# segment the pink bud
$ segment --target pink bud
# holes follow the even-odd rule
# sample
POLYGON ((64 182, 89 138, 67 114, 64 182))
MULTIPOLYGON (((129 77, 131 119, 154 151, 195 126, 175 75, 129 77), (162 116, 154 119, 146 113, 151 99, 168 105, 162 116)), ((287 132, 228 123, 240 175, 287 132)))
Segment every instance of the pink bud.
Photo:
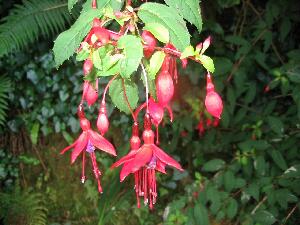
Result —
POLYGON ((220 115, 222 114, 223 106, 222 100, 218 93, 215 92, 213 83, 212 82, 210 74, 208 72, 207 76, 207 80, 206 91, 207 91, 205 99, 205 105, 208 112, 213 116, 220 119, 220 115))
POLYGON ((153 98, 150 98, 149 101, 149 113, 151 117, 152 121, 155 126, 158 126, 161 122, 163 118, 164 112, 163 107, 159 105, 159 104, 155 102, 153 98))
POLYGON ((148 31, 144 30, 142 34, 142 38, 146 45, 144 48, 144 54, 146 58, 150 58, 152 55, 157 44, 157 42, 154 36, 148 31))
POLYGON ((80 118, 80 126, 83 131, 86 131, 90 129, 90 124, 89 120, 88 120, 85 118, 80 118))
POLYGON ((206 121, 206 126, 209 127, 212 125, 212 120, 209 118, 207 118, 206 121))
POLYGON ((172 78, 168 71, 162 71, 158 76, 156 82, 156 91, 158 102, 161 106, 165 106, 169 103, 173 96, 174 92, 174 86, 172 78))
POLYGON ((91 82, 86 81, 84 84, 84 88, 83 92, 84 94, 83 98, 87 101, 88 105, 90 106, 94 104, 98 98, 98 80, 96 80, 95 88, 89 83, 91 82))
POLYGON ((92 70, 93 66, 93 63, 91 59, 87 59, 84 61, 83 68, 83 74, 85 75, 89 74, 92 70))
POLYGON ((108 131, 109 125, 109 121, 107 115, 105 103, 102 103, 100 108, 98 117, 97 122, 97 127, 101 135, 103 135, 108 131))
POLYGON ((200 120, 197 126, 198 131, 200 136, 202 136, 204 134, 205 130, 204 125, 202 120, 200 120))
POLYGON ((97 8, 97 2, 98 1, 94 0, 92 2, 92 8, 95 9, 97 8))
POLYGON ((211 43, 211 36, 208 37, 208 39, 207 37, 203 43, 203 46, 201 51, 202 55, 207 49, 209 47, 211 43))
POLYGON ((223 106, 222 100, 220 96, 215 92, 214 91, 212 92, 207 93, 205 100, 205 105, 208 112, 213 116, 220 119, 220 115, 222 114, 223 106))
POLYGON ((199 52, 201 51, 203 47, 203 43, 200 42, 196 47, 196 51, 200 51, 199 52))

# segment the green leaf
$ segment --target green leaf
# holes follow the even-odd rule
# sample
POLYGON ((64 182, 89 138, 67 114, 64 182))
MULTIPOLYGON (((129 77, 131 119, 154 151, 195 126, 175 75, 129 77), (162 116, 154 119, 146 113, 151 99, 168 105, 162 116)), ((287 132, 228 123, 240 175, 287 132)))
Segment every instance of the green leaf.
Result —
POLYGON ((66 131, 62 131, 63 136, 64 138, 68 143, 70 146, 72 144, 74 140, 71 135, 67 132, 66 131))
POLYGON ((276 217, 275 219, 274 215, 269 212, 265 210, 259 210, 261 211, 257 211, 253 216, 253 218, 254 220, 262 225, 270 225, 276 222, 276 217))
POLYGON ((146 3, 142 4, 138 13, 139 18, 146 24, 151 23, 158 23, 164 26, 169 31, 170 37, 170 41, 178 50, 183 51, 190 43, 190 36, 185 23, 183 19, 174 8, 171 8, 165 5, 156 3, 146 3))
POLYGON ((164 43, 168 43, 170 39, 170 37, 168 29, 161 24, 159 23, 149 23, 145 25, 143 29, 144 30, 150 31, 160 42, 164 43))
POLYGON ((196 224, 203 225, 209 225, 209 222, 208 213, 205 207, 200 204, 198 204, 194 206, 194 216, 196 223, 196 224))
POLYGON ((195 55, 195 51, 193 47, 194 46, 190 46, 186 47, 184 51, 182 53, 180 59, 183 59, 188 57, 193 56, 195 55))
POLYGON ((196 56, 197 60, 200 60, 202 64, 206 69, 207 70, 212 73, 213 73, 215 69, 213 60, 208 56, 204 55, 199 55, 201 56, 197 57, 196 56))
POLYGON ((286 170, 288 168, 287 165, 287 164, 281 153, 277 150, 272 150, 270 154, 272 158, 278 167, 282 169, 282 170, 286 170))
POLYGON ((198 0, 165 0, 166 4, 170 5, 169 6, 174 8, 178 10, 179 14, 180 14, 188 21, 196 26, 199 32, 200 33, 202 29, 202 21, 200 5, 200 1, 198 0))
POLYGON ((245 191, 246 193, 251 196, 256 200, 258 201, 259 199, 259 188, 256 182, 251 184, 245 189, 245 191))
POLYGON ((55 58, 55 63, 56 67, 58 67, 66 60, 71 56, 73 55, 75 51, 79 46, 84 37, 86 36, 90 29, 92 25, 92 22, 95 17, 99 17, 101 14, 101 10, 97 9, 90 9, 92 10, 82 12, 78 19, 77 20, 71 27, 71 28, 65 31, 59 35, 55 41, 53 49, 54 54, 55 58))
POLYGON ((282 122, 279 117, 269 116, 267 119, 268 123, 270 127, 274 132, 278 134, 282 134, 284 130, 284 126, 282 122))
POLYGON ((204 164, 203 169, 204 171, 211 172, 217 171, 221 169, 225 166, 225 161, 224 161, 220 159, 215 159, 211 160, 204 164))
POLYGON ((156 51, 152 56, 150 60, 149 71, 149 75, 148 77, 152 80, 154 80, 158 71, 159 71, 163 63, 165 57, 165 53, 162 51, 156 51))
POLYGON ((79 0, 68 0, 68 9, 70 13, 71 11, 74 6, 78 1, 79 0))
POLYGON ((226 191, 230 192, 235 186, 235 178, 233 172, 229 170, 230 171, 226 171, 224 175, 224 186, 226 191))
POLYGON ((128 35, 121 37, 118 42, 118 48, 123 49, 124 49, 124 53, 125 57, 122 59, 120 59, 120 73, 123 78, 129 78, 133 72, 137 70, 138 67, 143 56, 143 47, 141 41, 141 39, 135 36, 131 35, 128 35))
POLYGON ((36 145, 38 140, 38 134, 40 129, 40 125, 37 121, 36 123, 34 123, 30 131, 30 137, 33 144, 36 145))
POLYGON ((229 202, 226 209, 227 215, 227 216, 229 219, 233 219, 237 213, 238 208, 238 204, 236 200, 232 198, 230 198, 229 202))
MULTIPOLYGON (((124 92, 122 83, 122 79, 118 78, 113 81, 110 86, 109 90, 109 94, 112 100, 112 101, 119 110, 124 112, 126 113, 130 113, 126 100, 124 96, 124 92)), ((127 98, 130 105, 132 109, 135 109, 137 105, 138 99, 138 89, 137 85, 133 82, 131 82, 128 80, 124 80, 124 84, 127 98)))
POLYGON ((76 57, 76 61, 83 61, 87 59, 89 57, 90 51, 86 50, 81 50, 81 51, 77 53, 76 57))

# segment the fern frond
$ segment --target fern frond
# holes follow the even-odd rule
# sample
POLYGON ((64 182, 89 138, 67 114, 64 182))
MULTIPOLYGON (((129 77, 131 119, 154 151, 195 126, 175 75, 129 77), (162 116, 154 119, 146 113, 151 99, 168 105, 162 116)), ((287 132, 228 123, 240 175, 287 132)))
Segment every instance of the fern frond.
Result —
POLYGON ((43 225, 47 224, 47 211, 46 204, 42 195, 43 194, 37 193, 22 192, 19 190, 17 190, 12 193, 0 193, 0 200, 1 204, 0 211, 0 216, 3 220, 5 225, 17 225, 21 224, 36 225, 43 225))
POLYGON ((0 26, 0 57, 16 50, 21 50, 29 44, 37 41, 39 36, 48 37, 58 33, 66 28, 66 25, 71 23, 73 19, 78 14, 75 10, 71 15, 68 10, 67 0, 24 0, 22 5, 15 5, 13 9, 11 9, 9 15, 2 19, 0 26))
POLYGON ((8 108, 8 92, 10 91, 11 87, 11 82, 9 78, 5 76, 0 76, 0 126, 4 124, 6 116, 6 111, 8 108))

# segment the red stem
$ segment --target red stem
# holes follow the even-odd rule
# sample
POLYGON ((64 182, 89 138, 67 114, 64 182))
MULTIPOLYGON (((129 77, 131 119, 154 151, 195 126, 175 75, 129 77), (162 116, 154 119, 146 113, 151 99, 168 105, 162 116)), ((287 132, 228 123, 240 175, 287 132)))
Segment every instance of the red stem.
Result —
POLYGON ((125 100, 130 111, 132 115, 134 122, 136 122, 136 119, 135 114, 134 114, 132 109, 130 105, 127 97, 126 90, 124 82, 124 80, 122 77, 122 84, 124 96, 125 100))
POLYGON ((105 104, 105 98, 107 91, 113 80, 115 80, 119 74, 116 74, 107 84, 104 90, 102 99, 101 103, 104 104, 105 104))

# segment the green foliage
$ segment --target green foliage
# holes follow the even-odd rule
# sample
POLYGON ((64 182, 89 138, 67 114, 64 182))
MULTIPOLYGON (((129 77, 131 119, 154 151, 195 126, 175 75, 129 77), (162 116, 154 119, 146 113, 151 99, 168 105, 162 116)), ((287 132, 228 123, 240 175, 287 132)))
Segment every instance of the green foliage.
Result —
POLYGON ((192 24, 194 24, 197 28, 199 32, 200 33, 202 29, 202 20, 201 13, 200 4, 199 0, 165 0, 166 4, 167 4, 177 10, 178 10, 178 13, 184 17, 182 18, 184 18, 192 24))
POLYGON ((130 78, 131 74, 136 71, 139 66, 140 63, 143 56, 143 47, 141 41, 141 39, 136 37, 132 35, 128 35, 121 37, 118 41, 118 48, 123 49, 124 58, 121 58, 119 63, 119 67, 120 75, 124 78, 130 78))
POLYGON ((137 105, 138 99, 138 88, 135 83, 129 82, 126 80, 121 79, 123 78, 117 78, 111 83, 109 91, 109 94, 111 98, 113 103, 119 110, 124 112, 126 113, 130 113, 130 111, 128 107, 128 103, 132 109, 135 109, 137 105), (128 102, 127 104, 127 100, 128 98, 128 102))
POLYGON ((142 4, 138 13, 139 18, 147 25, 149 23, 156 23, 160 24, 169 30, 170 37, 170 41, 174 46, 180 50, 182 50, 190 44, 190 37, 185 23, 183 19, 174 8, 171 8, 162 4, 154 3, 145 3, 142 4))
POLYGON ((80 44, 91 28, 93 19, 102 15, 102 11, 99 9, 93 10, 95 9, 90 9, 87 11, 83 11, 80 15, 78 19, 76 21, 71 27, 71 28, 66 31, 65 31, 58 36, 54 43, 53 51, 55 56, 56 67, 60 66, 63 62, 73 55, 75 51, 80 45, 80 44))
POLYGON ((46 204, 43 198, 42 194, 38 193, 22 192, 19 189, 11 193, 0 193, 0 199, 1 205, 0 212, 0 216, 3 220, 5 225, 20 225, 20 221, 23 224, 34 225, 43 225, 47 224, 47 211, 46 204))
POLYGON ((13 9, 10 12, 8 16, 4 17, 0 26, 0 57, 14 51, 22 49, 30 44, 38 41, 38 37, 43 36, 44 38, 48 38, 58 33, 66 28, 66 24, 70 24, 73 19, 77 14, 76 11, 71 15, 68 13, 66 1, 62 0, 24 0, 22 5, 15 5, 13 9))
POLYGON ((9 92, 11 87, 11 83, 9 78, 5 76, 0 76, 0 125, 4 125, 6 116, 6 111, 8 108, 8 92, 9 92))

